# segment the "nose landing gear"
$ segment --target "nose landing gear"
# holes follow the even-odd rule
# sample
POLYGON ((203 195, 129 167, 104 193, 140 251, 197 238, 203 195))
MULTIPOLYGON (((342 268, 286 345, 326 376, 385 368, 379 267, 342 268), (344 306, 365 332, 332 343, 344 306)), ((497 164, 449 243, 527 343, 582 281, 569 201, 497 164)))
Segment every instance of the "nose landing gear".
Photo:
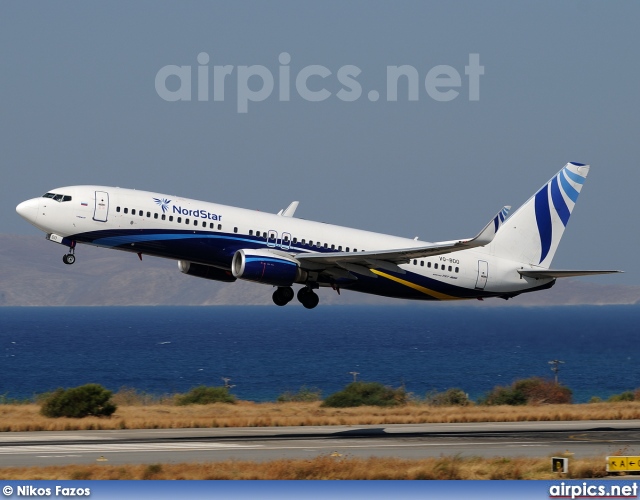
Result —
POLYGON ((75 250, 76 242, 72 241, 70 246, 69 249, 69 253, 64 255, 62 259, 65 264, 70 265, 74 264, 76 259, 74 254, 75 250))

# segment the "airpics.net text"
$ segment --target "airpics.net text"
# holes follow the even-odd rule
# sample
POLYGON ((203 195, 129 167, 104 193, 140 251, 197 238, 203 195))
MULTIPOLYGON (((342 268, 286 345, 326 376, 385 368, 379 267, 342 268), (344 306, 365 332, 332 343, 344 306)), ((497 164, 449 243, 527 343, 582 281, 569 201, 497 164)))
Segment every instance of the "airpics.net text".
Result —
MULTIPOLYGON (((222 102, 235 89, 238 113, 248 113, 250 103, 264 102, 276 93, 278 102, 287 102, 298 97, 307 102, 323 102, 333 97, 343 102, 353 102, 359 100, 364 94, 363 86, 358 79, 363 73, 357 65, 343 65, 334 72, 325 66, 315 64, 296 69, 291 66, 292 58, 288 52, 279 53, 277 75, 265 65, 211 65, 209 53, 202 52, 197 55, 197 66, 185 65, 165 65, 155 75, 155 88, 159 97, 168 102, 196 100, 200 102, 222 102)), ((389 103, 399 101, 399 92, 407 102, 418 102, 423 91, 433 101, 448 102, 458 98, 464 86, 460 71, 449 65, 436 65, 428 69, 422 78, 420 70, 411 65, 386 65, 386 91, 383 95, 389 103)), ((485 69, 480 63, 479 53, 470 53, 463 71, 467 81, 467 96, 469 101, 480 101, 480 76, 484 75, 485 69)), ((365 96, 371 103, 380 100, 381 94, 378 90, 370 89, 365 96)))

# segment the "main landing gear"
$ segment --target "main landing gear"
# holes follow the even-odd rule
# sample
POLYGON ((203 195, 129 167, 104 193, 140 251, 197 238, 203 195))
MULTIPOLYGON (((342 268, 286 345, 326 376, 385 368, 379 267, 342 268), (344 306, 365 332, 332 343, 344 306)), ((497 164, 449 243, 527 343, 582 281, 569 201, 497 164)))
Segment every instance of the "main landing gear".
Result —
POLYGON ((304 307, 308 309, 312 309, 316 307, 319 302, 319 298, 317 294, 309 287, 305 286, 298 291, 297 297, 304 307))
MULTIPOLYGON (((297 297, 300 303, 307 309, 313 309, 319 304, 319 296, 309 287, 305 286, 298 291, 297 297)), ((289 303, 294 297, 294 290, 290 287, 278 287, 272 296, 274 303, 279 306, 283 306, 289 303)))
POLYGON ((290 287, 278 287, 272 296, 274 303, 279 306, 284 306, 290 302, 294 297, 294 290, 290 287))

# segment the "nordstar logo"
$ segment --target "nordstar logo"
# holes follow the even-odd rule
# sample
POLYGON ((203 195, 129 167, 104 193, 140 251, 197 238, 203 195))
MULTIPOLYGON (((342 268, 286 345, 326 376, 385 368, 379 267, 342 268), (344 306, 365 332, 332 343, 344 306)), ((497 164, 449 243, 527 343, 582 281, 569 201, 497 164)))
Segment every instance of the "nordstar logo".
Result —
POLYGON ((217 214, 209 212, 203 209, 191 209, 180 207, 182 206, 173 205, 172 209, 174 213, 180 214, 185 216, 189 216, 218 221, 222 221, 222 215, 217 214))
POLYGON ((153 198, 156 204, 158 204, 162 209, 162 210, 164 214, 168 210, 168 206, 171 201, 172 200, 165 199, 153 198))
MULTIPOLYGON (((222 221, 222 215, 213 213, 203 209, 192 209, 184 208, 181 206, 174 205, 172 207, 172 213, 187 216, 189 216, 216 221, 222 221)), ((169 209, 170 200, 165 198, 153 198, 154 202, 162 208, 163 213, 166 213, 169 209)))

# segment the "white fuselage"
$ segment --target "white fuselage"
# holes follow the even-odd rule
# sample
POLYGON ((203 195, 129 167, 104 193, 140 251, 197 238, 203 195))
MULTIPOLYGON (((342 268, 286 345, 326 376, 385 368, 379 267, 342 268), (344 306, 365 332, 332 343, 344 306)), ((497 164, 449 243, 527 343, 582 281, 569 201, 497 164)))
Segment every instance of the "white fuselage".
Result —
MULTIPOLYGON (((357 252, 423 247, 427 242, 184 198, 137 190, 99 186, 71 186, 52 190, 53 197, 34 198, 19 205, 17 211, 36 227, 53 236, 54 241, 64 240, 168 258, 229 270, 235 253, 240 249, 269 249, 291 255, 306 253, 357 252)), ((516 270, 530 265, 494 255, 491 244, 482 247, 411 260, 398 266, 404 273, 395 273, 382 269, 373 277, 363 277, 352 283, 344 283, 338 286, 366 293, 415 299, 442 300, 501 296, 508 298, 524 291, 548 287, 555 280, 523 278, 516 270)), ((336 286, 333 282, 314 275, 318 286, 336 286)))

